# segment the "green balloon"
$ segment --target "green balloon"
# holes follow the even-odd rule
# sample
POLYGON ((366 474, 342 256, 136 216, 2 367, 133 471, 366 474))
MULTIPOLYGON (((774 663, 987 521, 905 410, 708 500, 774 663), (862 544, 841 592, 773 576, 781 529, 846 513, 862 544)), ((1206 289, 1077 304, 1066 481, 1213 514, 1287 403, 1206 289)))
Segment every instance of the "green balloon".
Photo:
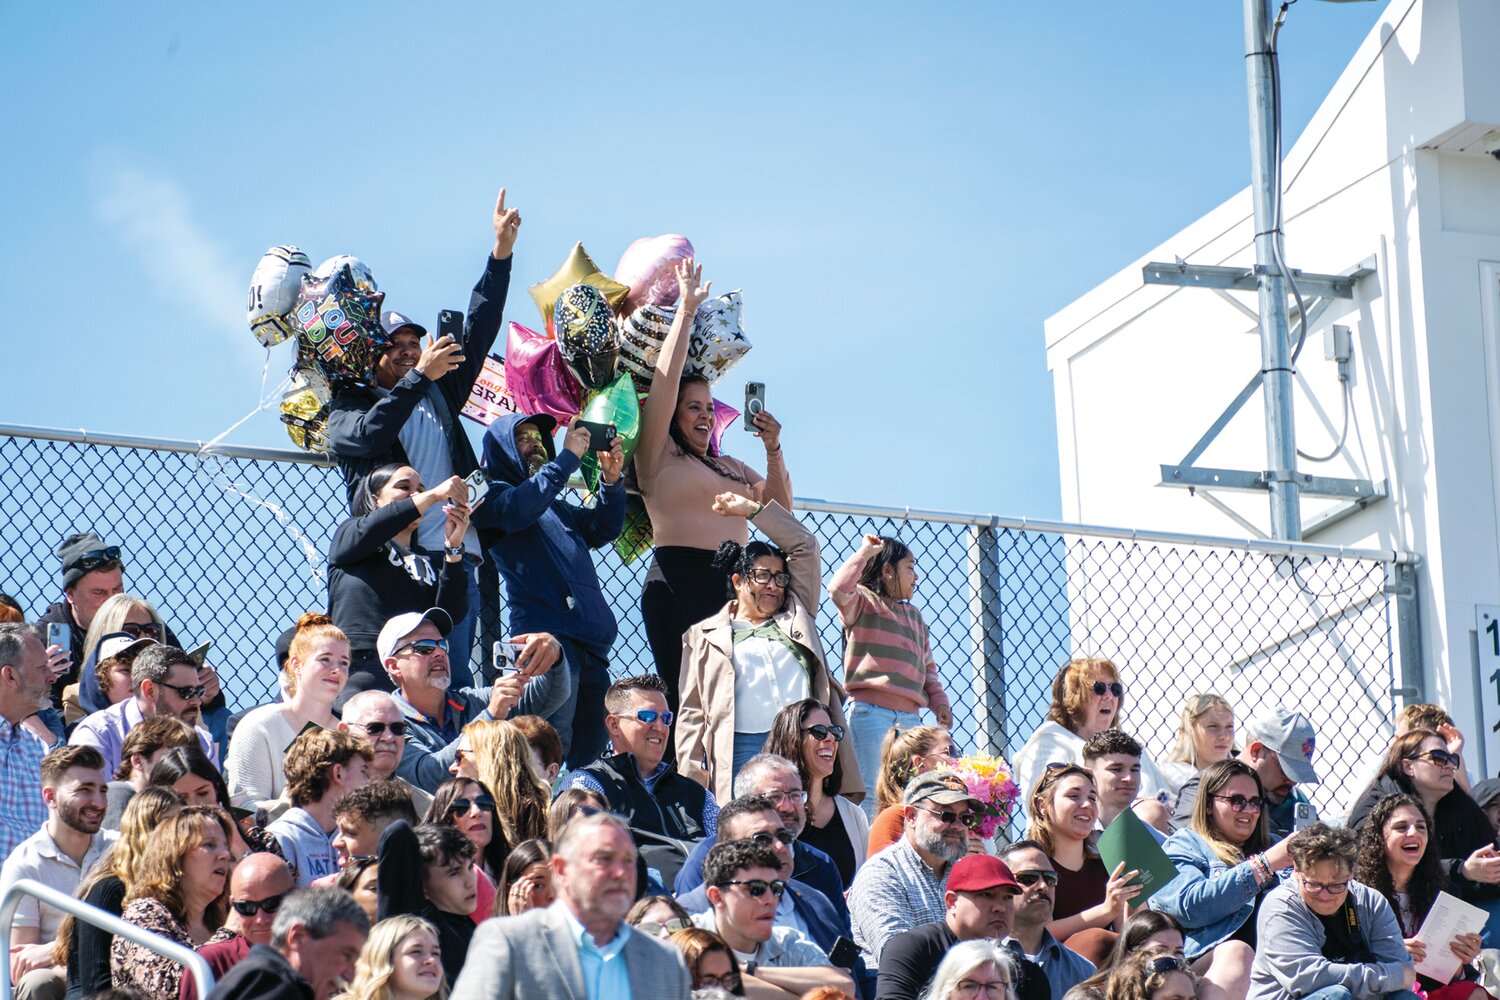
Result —
MULTIPOLYGON (((613 424, 623 451, 626 465, 630 462, 639 437, 641 421, 639 404, 636 389, 629 373, 623 370, 611 383, 590 395, 584 403, 579 419, 600 423, 613 424)), ((596 491, 599 485, 600 471, 597 456, 594 452, 586 452, 581 463, 581 472, 590 491, 596 491)))

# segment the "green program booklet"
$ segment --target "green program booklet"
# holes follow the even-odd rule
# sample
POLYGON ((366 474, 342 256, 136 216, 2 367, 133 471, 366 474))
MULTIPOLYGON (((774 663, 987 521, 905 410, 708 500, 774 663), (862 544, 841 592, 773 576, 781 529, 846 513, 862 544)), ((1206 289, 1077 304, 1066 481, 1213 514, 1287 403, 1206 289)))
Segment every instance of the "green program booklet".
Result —
POLYGON ((1175 877, 1178 872, 1149 828, 1131 809, 1126 809, 1115 818, 1098 838, 1097 848, 1107 871, 1112 872, 1121 861, 1125 862, 1126 871, 1137 870, 1141 873, 1130 883, 1142 885, 1143 889, 1133 902, 1137 905, 1143 904, 1175 877))

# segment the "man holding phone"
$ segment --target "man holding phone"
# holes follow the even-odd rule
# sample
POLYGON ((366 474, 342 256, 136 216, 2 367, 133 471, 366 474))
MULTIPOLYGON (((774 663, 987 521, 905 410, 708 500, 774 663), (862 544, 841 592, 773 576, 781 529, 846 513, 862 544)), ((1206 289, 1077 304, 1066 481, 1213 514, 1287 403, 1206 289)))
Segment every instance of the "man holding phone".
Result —
POLYGON ((602 591, 590 551, 613 543, 624 526, 623 447, 616 436, 605 446, 605 436, 576 419, 568 428, 561 452, 552 445, 556 421, 548 415, 500 417, 485 434, 482 465, 492 481, 484 512, 490 554, 505 581, 513 633, 549 632, 561 642, 572 689, 569 699, 546 718, 557 731, 570 769, 595 761, 604 749, 605 735, 596 722, 605 715, 604 697, 609 685, 609 652, 618 630, 614 614, 602 591), (563 494, 587 451, 596 450, 601 474, 596 500, 590 508, 567 503, 563 494))
MULTIPOLYGON (((386 339, 372 372, 375 386, 339 389, 330 404, 328 438, 352 502, 358 482, 368 473, 383 464, 398 463, 415 468, 425 482, 440 483, 455 475, 467 478, 478 466, 459 414, 499 332, 510 279, 512 253, 521 220, 518 210, 506 208, 506 190, 501 188, 493 214, 494 243, 482 275, 472 293, 466 320, 459 326, 455 312, 451 326, 445 321, 438 337, 423 345, 426 329, 399 312, 387 312, 381 317, 386 339)), ((451 669, 460 687, 473 682, 467 660, 480 601, 477 571, 483 553, 476 533, 470 529, 463 547, 469 571, 469 616, 453 624, 451 669)), ((444 550, 443 513, 435 507, 418 528, 417 543, 433 551, 444 550)))

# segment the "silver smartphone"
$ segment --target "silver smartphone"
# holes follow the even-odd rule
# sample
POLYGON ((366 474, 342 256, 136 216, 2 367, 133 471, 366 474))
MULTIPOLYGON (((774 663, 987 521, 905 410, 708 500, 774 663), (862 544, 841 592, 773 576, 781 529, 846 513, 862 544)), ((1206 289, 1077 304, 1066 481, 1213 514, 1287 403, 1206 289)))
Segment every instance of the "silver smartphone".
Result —
POLYGON ((495 641, 492 648, 492 664, 496 676, 519 671, 518 660, 522 648, 521 644, 502 641, 495 641))
POLYGON ((472 510, 484 499, 490 488, 490 482, 483 470, 477 469, 463 480, 467 488, 467 505, 472 510))
POLYGON ((753 432, 759 430, 754 421, 754 417, 765 410, 765 383, 751 381, 746 383, 745 388, 744 417, 744 425, 746 430, 753 432))

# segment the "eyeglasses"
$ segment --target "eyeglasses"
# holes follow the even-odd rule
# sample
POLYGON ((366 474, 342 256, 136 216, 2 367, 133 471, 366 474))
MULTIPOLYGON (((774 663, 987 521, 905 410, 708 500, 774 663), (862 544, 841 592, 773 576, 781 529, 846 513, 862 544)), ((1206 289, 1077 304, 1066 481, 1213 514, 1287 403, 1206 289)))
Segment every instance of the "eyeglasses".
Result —
POLYGON ((453 800, 448 809, 449 814, 469 812, 476 804, 480 810, 492 810, 497 805, 492 797, 481 795, 474 799, 464 798, 458 798, 453 800))
POLYGON ((770 847, 773 840, 788 846, 795 842, 796 837, 789 831, 782 829, 773 832, 763 831, 756 833, 745 839, 762 848, 770 847))
POLYGON ((718 883, 720 887, 735 885, 742 886, 751 898, 761 898, 769 890, 778 900, 782 897, 786 888, 786 883, 782 880, 768 880, 755 879, 753 880, 730 880, 718 883))
POLYGON ((143 637, 150 638, 160 641, 163 635, 163 626, 155 621, 142 624, 126 623, 121 625, 119 630, 125 632, 138 639, 143 637))
POLYGON ((200 700, 206 696, 206 685, 181 686, 162 683, 161 686, 174 692, 181 698, 185 700, 200 700))
POLYGON ((1108 683, 1100 681, 1095 681, 1092 686, 1092 690, 1095 696, 1103 696, 1108 692, 1118 699, 1124 695, 1124 688, 1123 684, 1117 681, 1108 683))
POLYGON ((1435 766, 1442 768, 1446 767, 1457 768, 1461 762, 1461 756, 1442 749, 1434 749, 1414 755, 1407 759, 1426 759, 1435 766))
POLYGON ((1318 882, 1310 880, 1298 873, 1303 887, 1309 893, 1334 896, 1344 893, 1347 889, 1349 880, 1334 882, 1318 882))
POLYGON ((802 729, 802 734, 813 736, 815 740, 821 742, 831 738, 836 742, 841 742, 845 735, 845 727, 837 725, 826 725, 818 724, 802 729))
MULTIPOLYGON (((366 724, 354 723, 348 724, 360 728, 373 737, 379 737, 388 730, 395 737, 402 738, 406 735, 408 724, 404 721, 391 722, 393 723, 375 722, 366 724)), ((463 749, 458 749, 459 754, 471 752, 463 749)))
POLYGON ((1216 795, 1212 797, 1227 803, 1232 811, 1237 813, 1261 811, 1264 805, 1264 799, 1260 796, 1247 797, 1241 794, 1232 795, 1216 795))
POLYGON ((780 807, 785 801, 790 801, 795 804, 802 804, 806 802, 809 793, 802 790, 781 790, 777 789, 759 793, 765 798, 771 801, 775 807, 780 807))
POLYGON ((1013 872, 1014 876, 1018 883, 1024 887, 1031 887, 1040 882, 1044 882, 1049 886, 1055 887, 1059 880, 1058 874, 1054 871, 1027 870, 1013 872))
POLYGON ((779 587, 785 589, 790 581, 790 575, 786 572, 775 572, 762 568, 754 568, 747 573, 748 579, 760 585, 765 585, 773 582, 779 587))
POLYGON ((650 921, 644 921, 636 925, 635 929, 650 936, 658 938, 665 938, 678 931, 688 929, 694 925, 690 921, 679 918, 674 918, 664 922, 650 921))
POLYGON ((440 649, 446 652, 449 648, 448 640, 443 639, 435 640, 421 640, 409 643, 395 650, 395 654, 410 651, 421 657, 429 657, 440 649))
POLYGON ((721 976, 698 975, 695 990, 717 988, 732 993, 737 993, 741 987, 742 983, 740 974, 731 972, 721 976))
POLYGON ((937 810, 920 807, 916 807, 939 819, 942 824, 949 825, 959 823, 966 827, 973 827, 979 819, 978 815, 973 812, 958 813, 950 810, 937 810))
POLYGON ((281 905, 287 893, 283 893, 260 900, 231 900, 231 906, 236 913, 244 917, 252 917, 262 910, 268 915, 275 914, 281 905))
POLYGON ((633 719, 647 725, 654 724, 659 720, 661 725, 667 727, 671 726, 675 717, 671 710, 660 711, 653 709, 642 709, 631 713, 613 713, 615 717, 633 719))
POLYGON ((1184 959, 1169 955, 1164 955, 1153 960, 1149 967, 1153 974, 1159 974, 1171 971, 1187 971, 1188 966, 1184 959))
POLYGON ((91 572, 103 565, 120 561, 121 549, 117 546, 109 546, 104 548, 89 551, 71 561, 65 568, 78 570, 83 573, 91 572))
POLYGON ((981 982, 964 979, 960 981, 953 989, 953 996, 973 1000, 980 997, 993 998, 1001 1000, 1005 997, 1010 985, 1009 980, 1001 980, 981 982))

